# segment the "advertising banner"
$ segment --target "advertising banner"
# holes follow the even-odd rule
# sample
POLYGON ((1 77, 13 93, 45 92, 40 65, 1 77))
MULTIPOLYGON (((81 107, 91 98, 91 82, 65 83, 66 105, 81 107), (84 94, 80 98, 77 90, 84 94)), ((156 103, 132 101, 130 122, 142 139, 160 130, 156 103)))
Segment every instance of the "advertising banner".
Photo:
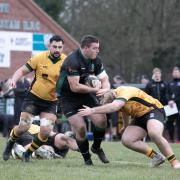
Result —
POLYGON ((0 67, 10 67, 10 52, 9 48, 10 44, 10 40, 8 36, 6 36, 2 33, 0 33, 0 67))
POLYGON ((10 50, 17 51, 32 51, 32 33, 24 32, 16 32, 10 33, 9 31, 10 45, 10 50))
POLYGON ((34 33, 33 36, 33 48, 32 55, 35 55, 39 53, 40 52, 47 50, 48 48, 49 39, 52 37, 52 34, 46 34, 34 33))
POLYGON ((27 32, 20 32, 0 31, 0 67, 10 67, 10 61, 11 63, 10 56, 10 52, 13 51, 27 51, 32 52, 32 55, 34 55, 42 51, 44 51, 48 49, 47 47, 49 42, 49 40, 52 36, 52 34, 46 34, 27 32))

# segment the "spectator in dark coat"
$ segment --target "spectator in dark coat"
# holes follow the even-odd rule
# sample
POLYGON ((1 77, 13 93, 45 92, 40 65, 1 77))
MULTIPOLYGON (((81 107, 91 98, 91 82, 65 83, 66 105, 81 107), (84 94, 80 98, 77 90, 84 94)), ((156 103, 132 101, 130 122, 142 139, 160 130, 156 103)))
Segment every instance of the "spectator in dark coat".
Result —
POLYGON ((173 69, 172 74, 173 79, 172 80, 168 85, 168 90, 169 100, 168 104, 171 106, 175 105, 175 103, 176 103, 179 113, 169 116, 168 120, 166 124, 169 134, 170 139, 173 143, 176 136, 177 140, 177 142, 180 142, 180 68, 179 66, 175 66, 173 69), (177 133, 175 134, 175 129, 177 133), (174 125, 175 123, 175 127, 174 125))
POLYGON ((157 68, 155 68, 153 69, 152 80, 149 82, 148 82, 145 88, 145 92, 153 97, 157 99, 164 105, 166 105, 168 101, 167 98, 167 85, 162 79, 162 74, 161 69, 157 68))

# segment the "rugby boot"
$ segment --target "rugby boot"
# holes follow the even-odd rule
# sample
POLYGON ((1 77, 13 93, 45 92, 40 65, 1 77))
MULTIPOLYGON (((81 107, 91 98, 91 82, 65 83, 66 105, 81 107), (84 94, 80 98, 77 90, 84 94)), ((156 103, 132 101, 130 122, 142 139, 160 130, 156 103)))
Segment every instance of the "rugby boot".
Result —
POLYGON ((106 156, 103 150, 101 149, 103 148, 95 149, 92 147, 91 146, 91 151, 98 156, 100 160, 104 163, 109 163, 109 161, 106 156))
POLYGON ((3 160, 6 161, 8 160, 11 154, 11 152, 15 143, 15 141, 12 141, 10 138, 7 142, 6 146, 3 153, 3 160))
POLYGON ((164 163, 165 161, 165 157, 162 155, 158 153, 152 158, 151 165, 151 167, 157 167, 164 163))
POLYGON ((89 166, 93 166, 93 161, 92 163, 91 157, 89 160, 85 161, 85 165, 89 166))

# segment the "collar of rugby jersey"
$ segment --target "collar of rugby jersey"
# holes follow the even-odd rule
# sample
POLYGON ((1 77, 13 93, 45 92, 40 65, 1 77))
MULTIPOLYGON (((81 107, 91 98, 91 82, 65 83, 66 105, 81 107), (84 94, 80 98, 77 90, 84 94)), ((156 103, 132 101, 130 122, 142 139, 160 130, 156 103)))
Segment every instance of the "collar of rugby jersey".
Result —
POLYGON ((53 57, 52 56, 49 52, 49 56, 48 57, 52 62, 54 64, 61 60, 61 54, 60 57, 57 58, 53 57))

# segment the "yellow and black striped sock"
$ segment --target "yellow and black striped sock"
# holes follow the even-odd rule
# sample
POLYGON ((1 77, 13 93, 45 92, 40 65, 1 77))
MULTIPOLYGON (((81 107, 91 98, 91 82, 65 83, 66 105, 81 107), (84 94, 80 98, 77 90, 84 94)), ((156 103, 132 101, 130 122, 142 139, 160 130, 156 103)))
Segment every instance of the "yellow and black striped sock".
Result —
POLYGON ((148 151, 146 152, 146 156, 152 159, 157 153, 157 152, 153 150, 153 149, 149 147, 148 151))
POLYGON ((20 137, 21 136, 17 135, 16 130, 17 129, 13 128, 10 134, 10 140, 15 142, 16 141, 20 138, 20 137))
POLYGON ((171 164, 175 159, 176 161, 176 158, 174 154, 173 154, 169 156, 168 155, 167 159, 171 164))
POLYGON ((26 153, 27 156, 29 156, 36 150, 41 146, 47 142, 48 138, 44 140, 40 137, 40 134, 38 134, 33 140, 31 144, 27 150, 26 153))

